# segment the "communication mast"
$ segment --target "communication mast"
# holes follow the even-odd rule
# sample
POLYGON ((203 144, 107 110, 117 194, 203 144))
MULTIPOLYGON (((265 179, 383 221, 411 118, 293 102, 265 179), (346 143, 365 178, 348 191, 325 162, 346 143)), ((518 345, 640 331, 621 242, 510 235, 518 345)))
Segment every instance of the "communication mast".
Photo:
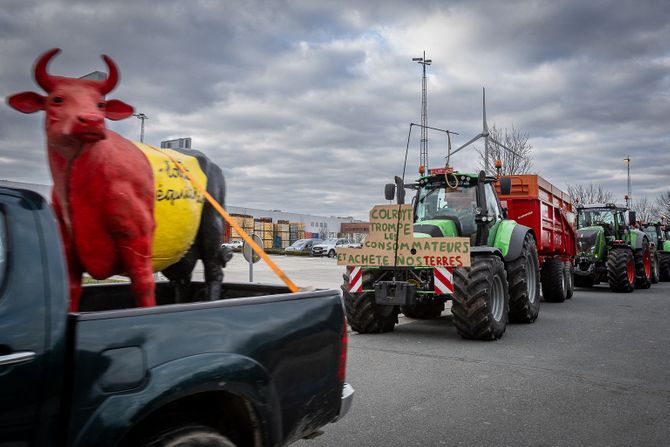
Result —
POLYGON ((632 189, 631 185, 630 168, 630 162, 631 160, 629 154, 624 160, 627 164, 627 187, 626 204, 628 208, 632 207, 632 189))
POLYGON ((420 166, 423 166, 426 171, 428 170, 428 139, 427 132, 428 128, 427 119, 427 89, 426 66, 431 64, 433 60, 426 59, 425 50, 423 53, 423 57, 418 58, 414 58, 411 60, 421 65, 423 70, 422 85, 422 100, 421 123, 420 155, 420 166))

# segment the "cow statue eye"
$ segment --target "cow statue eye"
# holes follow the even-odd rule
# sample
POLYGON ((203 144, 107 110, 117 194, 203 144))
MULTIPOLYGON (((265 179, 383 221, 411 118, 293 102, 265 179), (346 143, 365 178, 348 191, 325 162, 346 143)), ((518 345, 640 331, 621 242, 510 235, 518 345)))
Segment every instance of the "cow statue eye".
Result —
POLYGON ((59 96, 56 96, 52 98, 52 103, 57 104, 62 104, 64 102, 64 98, 59 96))
POLYGON ((104 109, 106 107, 106 103, 104 102, 99 102, 97 105, 98 108, 100 109, 104 109))

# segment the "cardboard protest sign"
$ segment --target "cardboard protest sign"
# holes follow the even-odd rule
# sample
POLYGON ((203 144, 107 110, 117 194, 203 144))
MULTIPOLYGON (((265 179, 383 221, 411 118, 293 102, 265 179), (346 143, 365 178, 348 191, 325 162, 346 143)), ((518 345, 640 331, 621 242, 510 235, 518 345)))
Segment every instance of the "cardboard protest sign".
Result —
POLYGON ((382 266, 393 267, 397 247, 396 265, 399 267, 470 266, 470 239, 466 237, 433 237, 413 238, 413 211, 411 205, 375 205, 370 213, 370 227, 369 234, 362 248, 337 249, 337 265, 370 266, 382 266))

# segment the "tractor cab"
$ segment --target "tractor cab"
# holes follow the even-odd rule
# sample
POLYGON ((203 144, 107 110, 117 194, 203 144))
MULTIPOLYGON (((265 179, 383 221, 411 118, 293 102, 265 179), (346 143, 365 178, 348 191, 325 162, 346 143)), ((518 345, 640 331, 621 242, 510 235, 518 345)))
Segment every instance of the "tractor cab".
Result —
POLYGON ((624 240, 629 227, 626 221, 634 221, 634 212, 628 210, 627 208, 618 206, 612 203, 605 204, 596 204, 581 206, 577 208, 577 244, 578 252, 581 257, 592 257, 603 259, 605 255, 604 251, 606 246, 610 245, 616 240, 624 240))
POLYGON ((657 247, 661 247, 666 239, 663 229, 662 225, 658 222, 651 222, 647 223, 641 223, 640 228, 649 238, 650 242, 654 243, 657 247))
POLYGON ((454 236, 469 237, 473 246, 490 244, 489 235, 495 235, 494 227, 504 218, 504 212, 498 200, 493 184, 497 178, 485 176, 483 172, 478 174, 457 172, 449 168, 436 168, 429 171, 428 175, 421 177, 416 183, 406 186, 416 190, 416 194, 412 200, 414 215, 414 237, 447 237, 454 236))

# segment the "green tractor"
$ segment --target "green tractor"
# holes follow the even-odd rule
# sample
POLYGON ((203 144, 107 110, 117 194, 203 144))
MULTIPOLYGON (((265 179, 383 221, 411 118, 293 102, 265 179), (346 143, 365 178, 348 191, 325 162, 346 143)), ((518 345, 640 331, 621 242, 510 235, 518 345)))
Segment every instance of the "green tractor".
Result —
POLYGON ((646 233, 653 247, 652 260, 652 282, 665 281, 670 281, 670 240, 667 239, 670 237, 670 230, 664 225, 659 222, 651 222, 640 225, 640 229, 646 233))
POLYGON ((362 290, 352 294, 349 274, 344 274, 343 295, 348 321, 352 329, 360 333, 377 333, 393 331, 400 311, 410 318, 437 318, 444 309, 446 301, 452 300, 452 312, 455 326, 462 337, 470 339, 495 340, 503 335, 507 322, 532 323, 538 316, 540 304, 540 278, 535 236, 531 229, 506 218, 506 213, 501 207, 493 184, 497 178, 474 173, 452 172, 446 168, 432 170, 413 184, 403 184, 400 178, 396 176, 396 184, 386 185, 386 198, 391 201, 397 195, 399 204, 404 203, 405 188, 416 190, 416 195, 412 201, 414 221, 413 238, 450 237, 466 237, 470 239, 471 267, 455 267, 446 273, 447 278, 440 276, 433 267, 363 267, 362 272, 362 290), (394 299, 389 300, 383 285, 391 282, 395 290, 394 299), (450 282, 453 289, 443 287, 450 282))
POLYGON ((635 212, 611 203, 577 206, 577 254, 574 275, 575 287, 590 287, 601 282, 607 282, 613 292, 631 292, 636 288, 649 288, 652 282, 652 249, 649 238, 644 232, 630 227, 629 222, 635 222, 635 212))

